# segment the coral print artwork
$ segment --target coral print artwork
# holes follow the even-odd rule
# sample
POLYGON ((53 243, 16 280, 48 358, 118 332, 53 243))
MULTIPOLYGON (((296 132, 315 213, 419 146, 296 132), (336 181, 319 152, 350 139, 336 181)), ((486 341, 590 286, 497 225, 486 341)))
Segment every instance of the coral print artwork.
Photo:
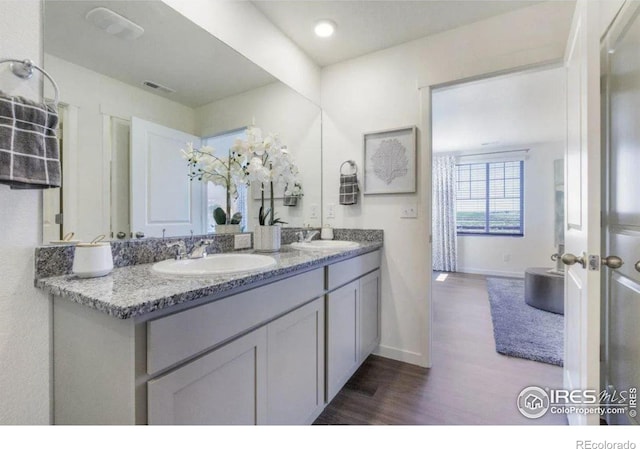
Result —
POLYGON ((416 151, 415 147, 416 139, 415 126, 401 129, 365 134, 364 139, 365 165, 365 194, 406 193, 412 193, 416 191, 416 151))

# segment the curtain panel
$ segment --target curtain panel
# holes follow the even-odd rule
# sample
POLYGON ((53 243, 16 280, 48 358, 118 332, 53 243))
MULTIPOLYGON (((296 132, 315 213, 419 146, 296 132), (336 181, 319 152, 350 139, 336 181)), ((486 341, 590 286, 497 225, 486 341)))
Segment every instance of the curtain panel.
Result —
POLYGON ((433 189, 432 212, 433 252, 433 271, 457 272, 457 249, 456 226, 456 158, 452 156, 438 156, 433 158, 433 189))

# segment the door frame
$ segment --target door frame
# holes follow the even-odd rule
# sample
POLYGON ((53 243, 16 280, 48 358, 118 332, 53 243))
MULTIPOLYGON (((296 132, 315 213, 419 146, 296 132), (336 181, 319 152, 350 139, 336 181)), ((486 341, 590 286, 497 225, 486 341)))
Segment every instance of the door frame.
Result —
POLYGON ((421 360, 421 366, 431 368, 432 364, 433 332, 433 284, 431 280, 433 275, 432 252, 432 179, 433 169, 432 130, 433 126, 432 117, 432 99, 433 91, 442 88, 509 75, 546 70, 563 67, 564 62, 562 57, 538 63, 512 67, 508 69, 479 73, 472 76, 448 79, 441 79, 425 80, 425 85, 418 88, 420 96, 420 123, 423 129, 419 134, 421 165, 421 176, 426 187, 426 194, 425 215, 427 223, 427 239, 428 245, 426 253, 428 260, 428 279, 427 296, 422 313, 425 322, 423 327, 427 331, 422 333, 422 339, 420 346, 422 355, 421 360))

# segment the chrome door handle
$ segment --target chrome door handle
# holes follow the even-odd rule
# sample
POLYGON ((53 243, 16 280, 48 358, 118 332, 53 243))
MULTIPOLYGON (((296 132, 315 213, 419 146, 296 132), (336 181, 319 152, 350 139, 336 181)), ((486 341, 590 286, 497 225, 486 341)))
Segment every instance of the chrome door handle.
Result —
POLYGON ((606 266, 609 268, 613 269, 617 269, 621 267, 624 263, 620 257, 612 255, 604 258, 602 258, 602 265, 606 266))
POLYGON ((586 262, 584 256, 576 256, 570 253, 566 253, 561 256, 561 258, 562 262, 566 265, 573 265, 577 263, 579 263, 584 269, 586 266, 586 262))
POLYGON ((634 266, 636 270, 636 271, 640 272, 640 261, 638 261, 634 266))

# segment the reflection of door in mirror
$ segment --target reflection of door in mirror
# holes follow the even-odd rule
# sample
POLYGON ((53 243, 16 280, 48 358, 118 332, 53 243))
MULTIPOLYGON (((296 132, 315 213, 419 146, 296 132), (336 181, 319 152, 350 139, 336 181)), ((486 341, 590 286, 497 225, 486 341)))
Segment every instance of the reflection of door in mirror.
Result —
MULTIPOLYGON (((63 217, 62 212, 63 208, 62 203, 62 188, 54 188, 43 190, 43 242, 49 242, 62 239, 63 235, 62 221, 63 217)), ((64 143, 63 136, 65 112, 65 107, 59 104, 58 111, 60 118, 58 128, 58 139, 60 151, 60 158, 62 167, 64 168, 64 162, 63 158, 64 152, 64 143)))
MULTIPOLYGON (((224 187, 208 182, 207 187, 206 232, 215 232, 216 223, 213 216, 213 212, 218 206, 226 211, 226 191, 224 187)), ((236 139, 246 139, 246 128, 243 128, 205 138, 202 141, 203 146, 214 147, 216 156, 224 158, 228 156, 229 150, 234 143, 236 139)), ((248 214, 247 201, 247 186, 243 185, 237 186, 238 195, 237 198, 231 198, 231 214, 238 212, 242 214, 242 219, 240 223, 240 228, 243 232, 247 230, 247 218, 248 214)))
POLYGON ((145 237, 162 237, 166 235, 176 235, 203 234, 204 184, 196 181, 191 181, 188 175, 188 167, 181 151, 189 141, 197 148, 201 146, 201 139, 196 136, 134 117, 131 122, 130 193, 131 227, 134 235, 144 234, 145 237))
POLYGON ((111 127, 111 172, 110 176, 111 192, 111 236, 118 238, 130 237, 132 231, 130 219, 130 200, 129 196, 130 182, 130 122, 113 116, 110 123, 111 127))

